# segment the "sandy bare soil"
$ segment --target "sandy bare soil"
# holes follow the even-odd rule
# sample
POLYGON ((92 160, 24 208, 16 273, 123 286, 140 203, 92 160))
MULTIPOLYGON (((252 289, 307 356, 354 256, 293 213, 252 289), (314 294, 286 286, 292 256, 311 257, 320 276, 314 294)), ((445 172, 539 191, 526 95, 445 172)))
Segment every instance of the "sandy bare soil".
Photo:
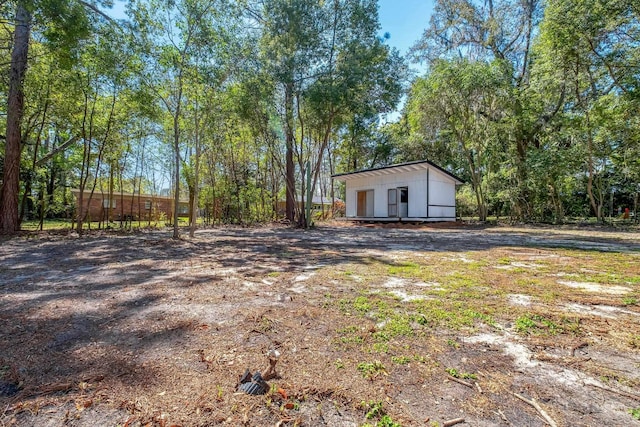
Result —
POLYGON ((491 227, 448 225, 398 228, 331 224, 305 232, 277 226, 251 229, 225 228, 198 231, 194 239, 171 240, 169 232, 153 231, 127 235, 105 232, 88 235, 27 234, 0 242, 0 426, 205 426, 209 425, 250 426, 441 426, 449 419, 464 418, 458 425, 479 426, 640 426, 630 412, 640 407, 640 237, 637 233, 587 229, 491 227), (265 371, 269 350, 278 350, 277 377, 270 380, 267 394, 253 397, 236 390, 238 377, 247 369, 265 371))

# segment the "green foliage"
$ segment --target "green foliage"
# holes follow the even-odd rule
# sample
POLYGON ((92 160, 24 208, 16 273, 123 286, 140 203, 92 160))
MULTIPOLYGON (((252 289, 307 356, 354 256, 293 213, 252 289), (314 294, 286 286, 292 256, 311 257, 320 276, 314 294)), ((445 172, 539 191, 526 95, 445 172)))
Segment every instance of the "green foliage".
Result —
POLYGON ((377 360, 373 362, 362 362, 357 365, 357 370, 361 373, 364 378, 369 379, 374 379, 379 376, 387 374, 385 366, 381 362, 377 360))
POLYGON ((371 311, 371 305, 369 302, 368 298, 364 296, 360 296, 355 298, 353 302, 353 306, 357 312, 362 313, 360 314, 365 314, 371 311))
MULTIPOLYGON (((618 208, 637 206, 640 177, 640 79, 633 66, 640 57, 640 28, 632 0, 614 2, 558 0, 547 2, 504 2, 492 10, 489 3, 473 0, 436 1, 434 17, 411 54, 427 62, 429 71, 412 82, 401 120, 381 125, 380 114, 392 112, 403 95, 408 72, 405 60, 379 36, 378 3, 347 0, 324 2, 269 0, 248 6, 216 0, 134 1, 127 8, 129 24, 112 22, 81 2, 51 0, 27 2, 32 16, 28 69, 24 82, 25 102, 19 188, 22 220, 75 217, 75 203, 68 189, 82 187, 108 191, 160 193, 171 182, 183 198, 199 193, 196 203, 208 223, 252 224, 272 221, 282 214, 279 202, 285 198, 286 153, 292 154, 295 197, 304 190, 301 165, 312 159, 313 188, 328 197, 327 177, 333 173, 427 157, 465 179, 457 195, 458 214, 488 219, 489 214, 558 223, 570 217, 617 217, 618 208)), ((411 262, 389 266, 389 275, 420 278, 427 272, 411 262)), ((87 2, 109 12, 110 0, 87 2)), ((436 310, 423 318, 431 321, 447 317, 436 310)), ((366 303, 358 300, 355 312, 365 314, 366 303)), ((16 3, 10 1, 1 9, 8 15, 16 3)))
POLYGON ((633 408, 627 411, 631 414, 632 418, 637 419, 635 420, 640 420, 640 407, 636 407, 638 408, 633 408))
POLYGON ((561 327, 552 321, 540 315, 531 315, 527 314, 516 319, 515 324, 516 329, 519 333, 526 334, 542 334, 544 333, 554 335, 562 331, 561 327))
POLYGON ((403 356, 392 356, 392 359, 391 357, 392 362, 401 365, 405 365, 409 363, 411 359, 409 357, 403 356))
MULTIPOLYGON (((383 407, 383 402, 379 401, 362 401, 360 405, 366 412, 364 417, 368 420, 377 419, 379 420, 375 423, 375 427, 401 427, 401 425, 393 421, 391 417, 387 414, 383 407)), ((364 425, 361 427, 370 426, 370 424, 362 424, 364 425)))
POLYGON ((464 372, 459 372, 457 369, 453 368, 447 368, 446 371, 449 375, 455 378, 466 379, 473 379, 473 380, 477 379, 477 375, 475 374, 464 372))
POLYGON ((367 411, 365 415, 365 419, 370 419, 377 418, 385 414, 383 407, 383 403, 380 401, 372 401, 366 402, 361 402, 361 406, 367 411))

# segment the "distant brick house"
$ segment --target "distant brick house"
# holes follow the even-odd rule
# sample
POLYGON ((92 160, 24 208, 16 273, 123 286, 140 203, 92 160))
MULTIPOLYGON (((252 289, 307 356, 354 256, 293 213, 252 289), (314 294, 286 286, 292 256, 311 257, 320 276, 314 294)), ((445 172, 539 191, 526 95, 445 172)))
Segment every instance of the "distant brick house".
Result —
MULTIPOLYGON (((139 220, 163 220, 172 221, 174 210, 174 198, 170 196, 163 196, 144 194, 114 192, 110 199, 109 194, 96 191, 91 196, 91 191, 85 190, 83 196, 83 207, 79 206, 80 189, 72 189, 71 191, 75 199, 76 212, 82 212, 87 221, 116 221, 128 219, 139 220)), ((178 208, 178 217, 188 217, 189 212, 188 201, 180 200, 178 208)))

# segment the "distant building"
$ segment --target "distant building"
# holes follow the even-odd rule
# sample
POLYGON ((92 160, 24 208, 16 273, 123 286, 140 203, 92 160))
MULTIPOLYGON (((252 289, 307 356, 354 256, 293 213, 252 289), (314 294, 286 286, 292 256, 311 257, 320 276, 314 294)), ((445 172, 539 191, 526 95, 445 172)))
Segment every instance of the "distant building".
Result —
POLYGON ((462 180, 429 161, 424 160, 353 172, 333 175, 333 179, 345 182, 346 188, 346 219, 384 221, 456 221, 456 186, 463 184, 462 180))
MULTIPOLYGON (((96 191, 91 196, 91 191, 85 190, 83 194, 83 207, 79 206, 80 189, 72 189, 71 191, 75 199, 76 211, 86 215, 86 221, 105 221, 109 220, 116 221, 128 219, 137 220, 163 220, 172 221, 174 210, 174 197, 132 193, 114 192, 110 200, 109 194, 96 191)), ((178 208, 178 217, 188 217, 189 213, 188 201, 180 200, 178 208)))

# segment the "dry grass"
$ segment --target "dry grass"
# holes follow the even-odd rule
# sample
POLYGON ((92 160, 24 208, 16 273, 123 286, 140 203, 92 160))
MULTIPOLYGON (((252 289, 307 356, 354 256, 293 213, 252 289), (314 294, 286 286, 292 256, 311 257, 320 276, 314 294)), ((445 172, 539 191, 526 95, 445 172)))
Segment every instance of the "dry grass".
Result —
POLYGON ((173 241, 160 231, 130 236, 97 234, 82 238, 42 235, 5 241, 0 251, 4 281, 0 302, 0 344, 2 361, 0 383, 0 425, 184 425, 308 425, 424 425, 462 416, 471 425, 545 425, 535 410, 512 397, 514 392, 537 399, 560 425, 640 425, 627 411, 638 404, 630 398, 583 386, 586 380, 628 391, 640 387, 640 333, 637 326, 640 314, 640 243, 634 234, 580 230, 444 227, 415 228, 329 227, 307 232, 284 229, 223 229, 200 232, 194 240, 173 241), (280 377, 270 381, 271 389, 264 397, 235 393, 236 378, 247 368, 265 370, 270 348, 282 352, 277 366, 280 377), (472 388, 448 379, 450 371, 465 374, 472 388), (20 386, 17 393, 9 392, 10 385, 20 386))

